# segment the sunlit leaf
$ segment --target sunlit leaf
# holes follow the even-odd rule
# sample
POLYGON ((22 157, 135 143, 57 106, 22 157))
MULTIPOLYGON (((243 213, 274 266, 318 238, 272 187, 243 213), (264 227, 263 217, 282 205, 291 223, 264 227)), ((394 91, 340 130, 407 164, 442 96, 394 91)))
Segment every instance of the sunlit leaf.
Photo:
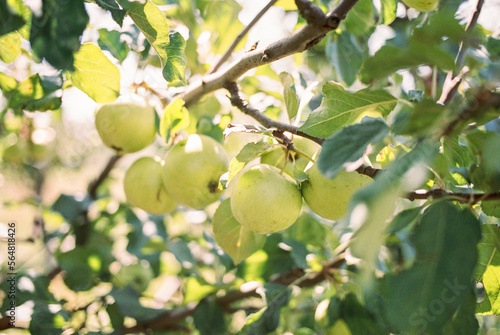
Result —
POLYGON ((286 72, 282 72, 279 76, 283 86, 283 96, 285 104, 286 109, 290 120, 294 118, 297 114, 299 104, 297 95, 295 91, 294 79, 290 74, 286 72))
POLYGON ((166 107, 160 122, 160 135, 168 142, 172 135, 184 128, 188 126, 190 122, 189 116, 189 112, 184 106, 184 101, 180 98, 178 98, 173 101, 166 107))
POLYGON ((361 113, 377 113, 383 116, 388 115, 395 107, 398 100, 385 90, 377 90, 363 89, 354 93, 347 92, 341 85, 334 82, 328 82, 323 87, 323 92, 325 96, 322 101, 321 106, 313 111, 300 129, 310 135, 318 137, 327 137, 333 134, 337 130, 353 122, 361 113))
POLYGON ((83 45, 75 56, 75 71, 71 73, 71 79, 74 85, 80 89, 96 102, 101 103, 113 102, 118 97, 120 90, 120 71, 102 52, 98 46, 89 43, 83 45))
POLYGON ((253 142, 245 145, 235 157, 231 161, 229 167, 228 183, 243 169, 246 164, 259 157, 266 152, 271 148, 270 144, 266 142, 261 142, 253 143, 253 142))
POLYGON ((474 274, 475 279, 483 284, 486 295, 483 301, 477 305, 476 312, 480 314, 500 314, 500 230, 495 224, 482 225, 482 239, 479 244, 478 247, 479 254, 478 261, 474 274))
POLYGON ((8 34, 0 36, 0 61, 7 63, 11 63, 20 55, 21 51, 21 41, 20 36, 17 32, 13 32, 8 34))
POLYGON ((169 42, 169 26, 164 14, 160 10, 152 1, 148 0, 144 2, 137 1, 129 2, 121 2, 125 9, 127 9, 127 13, 144 35, 150 44, 151 44, 162 61, 162 64, 166 64, 167 60, 167 50, 169 42))
POLYGON ((0 0, 0 38, 4 35, 12 32, 16 30, 21 28, 25 23, 23 16, 19 13, 15 11, 15 9, 11 7, 7 0, 0 0))
POLYGON ((186 66, 186 58, 185 51, 186 43, 184 39, 180 33, 172 31, 169 36, 169 43, 166 49, 168 57, 163 69, 163 75, 166 80, 170 83, 175 84, 178 82, 182 84, 186 83, 184 75, 186 66))
POLYGON ((212 222, 215 238, 215 239, 220 247, 231 256, 231 257, 236 265, 263 247, 266 239, 265 235, 255 233, 244 227, 233 217, 230 206, 230 199, 225 199, 219 206, 214 216, 213 223, 212 222))

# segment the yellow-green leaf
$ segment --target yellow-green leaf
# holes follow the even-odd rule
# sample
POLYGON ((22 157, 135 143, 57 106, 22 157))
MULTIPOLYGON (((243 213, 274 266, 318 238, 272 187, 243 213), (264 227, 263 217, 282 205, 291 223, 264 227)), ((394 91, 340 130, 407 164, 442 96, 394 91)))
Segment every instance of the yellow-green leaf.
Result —
POLYGON ((81 46, 80 50, 75 55, 75 61, 74 63, 75 71, 71 73, 71 79, 74 85, 80 89, 96 102, 101 103, 106 103, 114 101, 118 97, 120 89, 120 71, 102 52, 98 46, 89 43, 81 46))

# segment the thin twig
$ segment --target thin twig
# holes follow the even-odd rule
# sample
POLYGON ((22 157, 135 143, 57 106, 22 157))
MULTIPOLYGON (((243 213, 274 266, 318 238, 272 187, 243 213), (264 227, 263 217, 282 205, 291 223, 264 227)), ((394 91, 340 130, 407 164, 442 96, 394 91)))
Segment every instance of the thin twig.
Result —
MULTIPOLYGON (((465 38, 460 44, 459 50, 455 62, 455 69, 449 72, 445 81, 443 87, 442 93, 438 103, 445 105, 449 104, 451 102, 458 90, 458 88, 463 79, 464 75, 468 72, 468 68, 464 67, 465 58, 469 43, 465 38)), ((475 8, 466 26, 465 32, 468 33, 474 29, 476 25, 484 3, 484 0, 477 0, 475 8)))
POLYGON ((211 74, 217 71, 226 61, 242 39, 249 31, 261 18, 278 0, 271 0, 238 35, 221 58, 213 68, 209 70, 207 74, 211 74))
POLYGON ((98 188, 107 177, 117 162, 122 156, 118 154, 116 154, 110 158, 107 164, 98 177, 90 183, 88 188, 88 192, 89 198, 93 200, 97 199, 97 190, 98 188))
POLYGON ((445 190, 439 189, 435 189, 431 190, 423 190, 411 192, 405 196, 411 201, 419 199, 424 200, 430 198, 446 198, 463 203, 469 203, 474 204, 481 201, 487 201, 500 200, 500 192, 486 193, 476 193, 454 192, 450 192, 445 190))

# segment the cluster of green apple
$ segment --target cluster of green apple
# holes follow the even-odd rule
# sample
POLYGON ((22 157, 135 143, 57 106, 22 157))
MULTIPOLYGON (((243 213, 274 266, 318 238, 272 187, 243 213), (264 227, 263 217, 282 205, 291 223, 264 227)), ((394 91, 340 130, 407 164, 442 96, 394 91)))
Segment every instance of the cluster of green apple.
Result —
MULTIPOLYGON (((369 182, 372 178, 353 172, 341 171, 335 178, 329 179, 323 176, 318 168, 316 163, 310 162, 303 156, 297 156, 294 160, 293 169, 305 170, 306 180, 300 183, 291 178, 292 168, 277 169, 282 163, 277 154, 271 151, 261 157, 261 163, 244 172, 235 180, 231 197, 231 210, 236 220, 254 232, 264 234, 276 232, 286 229, 296 221, 301 211, 303 199, 311 210, 321 217, 331 220, 339 220, 347 211, 349 201, 355 191, 369 182)), ((304 139, 298 139, 294 142, 301 152, 311 155, 311 150, 316 150, 315 157, 319 152, 318 146, 311 145, 311 141, 304 139)))
MULTIPOLYGON (((298 139, 294 141, 299 152, 307 154, 293 157, 294 169, 304 170, 307 179, 299 184, 290 176, 293 172, 290 164, 288 169, 280 169, 276 166, 283 166, 281 150, 273 150, 263 155, 260 163, 239 174, 231 183, 230 205, 234 218, 242 225, 257 233, 265 234, 281 231, 292 225, 298 219, 304 199, 311 210, 320 216, 332 220, 337 220, 345 214, 351 196, 359 188, 372 179, 354 172, 341 172, 333 179, 326 179, 315 165, 305 157, 319 150, 319 146, 306 139, 298 139)), ((124 179, 124 190, 128 202, 132 205, 154 214, 162 214, 170 212, 180 205, 190 208, 201 209, 217 201, 223 195, 219 183, 220 178, 229 168, 228 157, 224 148, 219 142, 205 135, 193 134, 175 144, 167 153, 163 160, 146 157, 139 158, 126 171, 124 179)), ((101 106, 96 113, 96 127, 101 138, 106 145, 122 154, 138 151, 153 143, 156 131, 154 107, 132 103, 114 103, 101 106)))

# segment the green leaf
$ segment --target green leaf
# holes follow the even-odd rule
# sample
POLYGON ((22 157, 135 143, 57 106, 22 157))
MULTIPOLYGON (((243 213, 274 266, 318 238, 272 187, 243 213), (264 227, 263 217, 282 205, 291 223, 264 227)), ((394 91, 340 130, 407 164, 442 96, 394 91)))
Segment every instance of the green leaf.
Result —
POLYGON ((411 68, 423 65, 436 66, 442 70, 451 70, 454 66, 454 60, 451 55, 437 46, 436 46, 414 41, 408 48, 403 49, 389 45, 384 45, 372 56, 365 60, 360 71, 360 80, 364 83, 368 83, 373 80, 378 79, 383 79, 393 74, 398 70, 411 68))
POLYGON ((192 276, 186 279, 185 286, 184 301, 185 304, 192 302, 197 302, 201 300, 210 294, 218 290, 216 286, 209 284, 204 280, 200 277, 192 276))
POLYGON ((317 161, 319 169, 324 176, 331 179, 335 177, 340 170, 347 164, 357 162, 365 153, 370 144, 376 144, 385 138, 389 133, 389 127, 382 119, 366 118, 360 123, 342 128, 326 140, 323 144, 317 161))
POLYGON ((380 280, 380 292, 385 302, 385 315, 388 322, 394 327, 393 332, 440 334, 450 315, 454 314, 468 299, 470 290, 473 271, 477 261, 477 244, 481 238, 480 223, 468 209, 462 210, 447 201, 441 201, 428 206, 410 239, 416 250, 416 261, 412 268, 393 274, 387 275, 380 280))
POLYGON ((327 57, 334 66, 336 71, 340 78, 347 86, 351 86, 356 81, 358 72, 363 62, 364 57, 362 51, 356 42, 353 35, 346 31, 344 31, 339 35, 338 35, 336 40, 328 39, 326 49, 327 57))
POLYGON ((290 289, 284 285, 272 283, 266 283, 264 286, 264 293, 267 304, 267 306, 250 316, 246 324, 237 334, 253 335, 266 334, 275 330, 279 325, 281 308, 288 305, 290 297, 290 289))
POLYGON ((186 62, 186 58, 185 51, 186 43, 184 39, 180 33, 172 31, 169 36, 169 43, 166 49, 168 57, 163 69, 163 76, 169 83, 174 84, 180 83, 182 84, 186 84, 185 75, 186 62))
POLYGON ((59 69, 68 70, 74 70, 74 54, 80 47, 80 38, 89 21, 89 17, 85 9, 84 2, 80 1, 52 0, 44 0, 42 3, 42 16, 33 15, 31 27, 30 43, 34 53, 40 58, 45 58, 50 64, 59 69))
POLYGON ((86 291, 93 287, 96 283, 97 273, 92 267, 91 259, 97 256, 94 251, 86 248, 78 246, 67 252, 59 254, 57 258, 59 265, 65 272, 64 283, 71 289, 75 291, 86 291), (83 272, 85 275, 81 276, 83 272))
POLYGON ((165 16, 157 6, 152 1, 148 0, 143 3, 138 1, 130 2, 121 2, 122 6, 126 9, 128 14, 137 26, 145 36, 148 41, 153 47, 160 58, 164 66, 167 62, 167 50, 169 43, 169 27, 165 16))
POLYGON ((320 248, 324 246, 326 242, 326 238, 328 234, 331 234, 326 227, 313 217, 307 213, 302 213, 294 224, 284 231, 286 237, 292 238, 305 244, 311 245, 320 248))
POLYGON ((115 0, 95 0, 95 3, 102 8, 109 11, 111 13, 113 20, 119 24, 121 26, 122 26, 124 17, 127 13, 127 11, 121 8, 115 0))
POLYGON ((489 54, 491 60, 494 61, 499 61, 500 59, 500 39, 489 36, 487 40, 485 46, 489 54))
POLYGON ((380 17, 379 22, 385 25, 389 25, 396 19, 398 0, 381 0, 381 4, 380 17))
MULTIPOLYGON (((37 73, 19 83, 14 90, 8 92, 10 96, 8 104, 9 107, 17 111, 23 110, 34 111, 44 111, 56 109, 60 107, 61 101, 60 93, 54 92, 62 88, 59 86, 45 83, 45 79, 42 79, 37 73)), ((13 83, 7 85, 11 86, 13 83)))
POLYGON ((21 51, 21 41, 19 33, 13 32, 5 35, 0 36, 0 61, 7 63, 11 63, 20 55, 21 51))
POLYGON ((21 28, 25 23, 23 16, 13 8, 11 6, 6 0, 0 0, 0 36, 11 33, 21 28))
POLYGON ((404 210, 397 214, 391 222, 387 227, 386 232, 388 234, 393 234, 409 226, 411 226, 416 222, 420 215, 422 208, 420 207, 413 208, 404 210))
POLYGON ((113 30, 108 30, 103 28, 98 30, 99 32, 99 38, 98 43, 101 50, 106 50, 110 52, 115 58, 121 62, 123 62, 127 56, 129 51, 129 48, 126 42, 121 40, 121 33, 117 31, 113 30))
POLYGON ((230 199, 225 199, 219 206, 214 215, 213 222, 212 224, 216 242, 225 252, 231 256, 235 264, 238 264, 263 247, 266 240, 266 236, 261 234, 254 233, 243 226, 233 217, 230 205, 230 199))
POLYGON ((75 71, 71 73, 71 79, 74 85, 85 93, 96 102, 101 103, 113 102, 119 96, 120 88, 120 71, 102 52, 98 46, 89 43, 83 45, 75 56, 75 71))
POLYGON ((160 122, 160 135, 168 142, 172 135, 180 130, 185 128, 189 125, 190 121, 189 116, 189 112, 185 106, 184 108, 184 102, 181 98, 177 98, 169 104, 166 108, 160 122))
POLYGON ((372 1, 368 0, 359 0, 356 4, 348 13, 346 17, 343 21, 343 25, 345 25, 347 31, 355 35, 361 35, 368 31, 375 23, 372 6, 372 1))
POLYGON ((475 313, 477 304, 476 295, 471 284, 470 290, 469 288, 467 296, 465 303, 459 307, 458 311, 454 314, 452 319, 448 321, 443 330, 442 335, 459 335, 478 334, 479 326, 478 321, 476 318, 475 313))
POLYGON ((195 328, 199 331, 201 335, 222 334, 227 333, 224 316, 224 311, 220 305, 213 300, 207 300, 203 300, 197 305, 193 316, 195 328))
POLYGON ((281 72, 279 76, 281 82, 283 86, 283 96, 289 120, 293 119, 297 115, 299 104, 297 95, 295 91, 294 79, 289 73, 285 72, 281 72))
MULTIPOLYGON (((244 27, 237 17, 242 7, 242 6, 234 0, 221 0, 219 1, 209 1, 203 14, 205 21, 206 29, 211 32, 212 38, 212 47, 214 52, 218 54, 225 52, 244 27)), ((246 41, 246 36, 240 41, 239 45, 244 45, 246 41)))
POLYGON ((131 317, 137 320, 137 322, 145 322, 154 319, 159 316, 166 313, 167 311, 163 309, 156 309, 145 307, 140 303, 138 295, 132 287, 128 286, 124 288, 113 288, 109 294, 115 301, 119 309, 123 316, 131 317))
POLYGON ((55 306, 50 306, 50 309, 48 303, 39 301, 34 301, 33 312, 31 316, 31 320, 29 324, 29 330, 30 334, 37 334, 56 335, 61 334, 61 329, 63 329, 66 323, 69 318, 68 312, 61 308, 62 306, 59 305, 55 306), (59 312, 53 312, 54 309, 59 309, 59 312))
POLYGON ((495 217, 500 218, 500 200, 491 200, 489 201, 483 201, 481 204, 481 210, 482 208, 484 214, 495 217))
POLYGON ((325 96, 322 101, 321 105, 310 114, 306 121, 299 129, 310 135, 318 137, 326 137, 331 136, 334 132, 343 127, 354 122, 362 113, 377 113, 385 117, 395 108, 398 100, 385 90, 377 90, 363 89, 354 93, 347 92, 341 85, 334 82, 328 82, 323 87, 323 92, 325 96))
POLYGON ((256 143, 252 142, 246 144, 240 151, 231 161, 229 167, 228 183, 244 168, 246 164, 259 157, 266 152, 272 147, 269 143, 265 142, 258 142, 256 143))
POLYGON ((478 246, 478 250, 479 254, 477 266, 474 272, 474 277, 477 281, 483 283, 486 295, 484 300, 477 305, 476 313, 481 314, 500 314, 500 230, 497 225, 490 224, 486 224, 481 226, 483 236, 478 246))
POLYGON ((397 114, 392 128, 395 133, 402 135, 412 135, 418 137, 422 137, 434 134, 442 128, 442 122, 438 122, 444 118, 448 109, 441 105, 436 104, 432 99, 425 99, 420 102, 416 103, 411 107, 406 106, 397 114))
POLYGON ((376 177, 374 181, 358 191, 351 200, 349 208, 349 214, 346 220, 350 227, 355 232, 350 245, 351 254, 365 261, 364 273, 360 278, 360 285, 370 285, 375 267, 375 263, 381 247, 385 241, 388 219, 392 216, 399 198, 404 193, 418 188, 427 180, 426 164, 437 154, 437 145, 431 141, 419 143, 407 154, 397 159, 376 177))

